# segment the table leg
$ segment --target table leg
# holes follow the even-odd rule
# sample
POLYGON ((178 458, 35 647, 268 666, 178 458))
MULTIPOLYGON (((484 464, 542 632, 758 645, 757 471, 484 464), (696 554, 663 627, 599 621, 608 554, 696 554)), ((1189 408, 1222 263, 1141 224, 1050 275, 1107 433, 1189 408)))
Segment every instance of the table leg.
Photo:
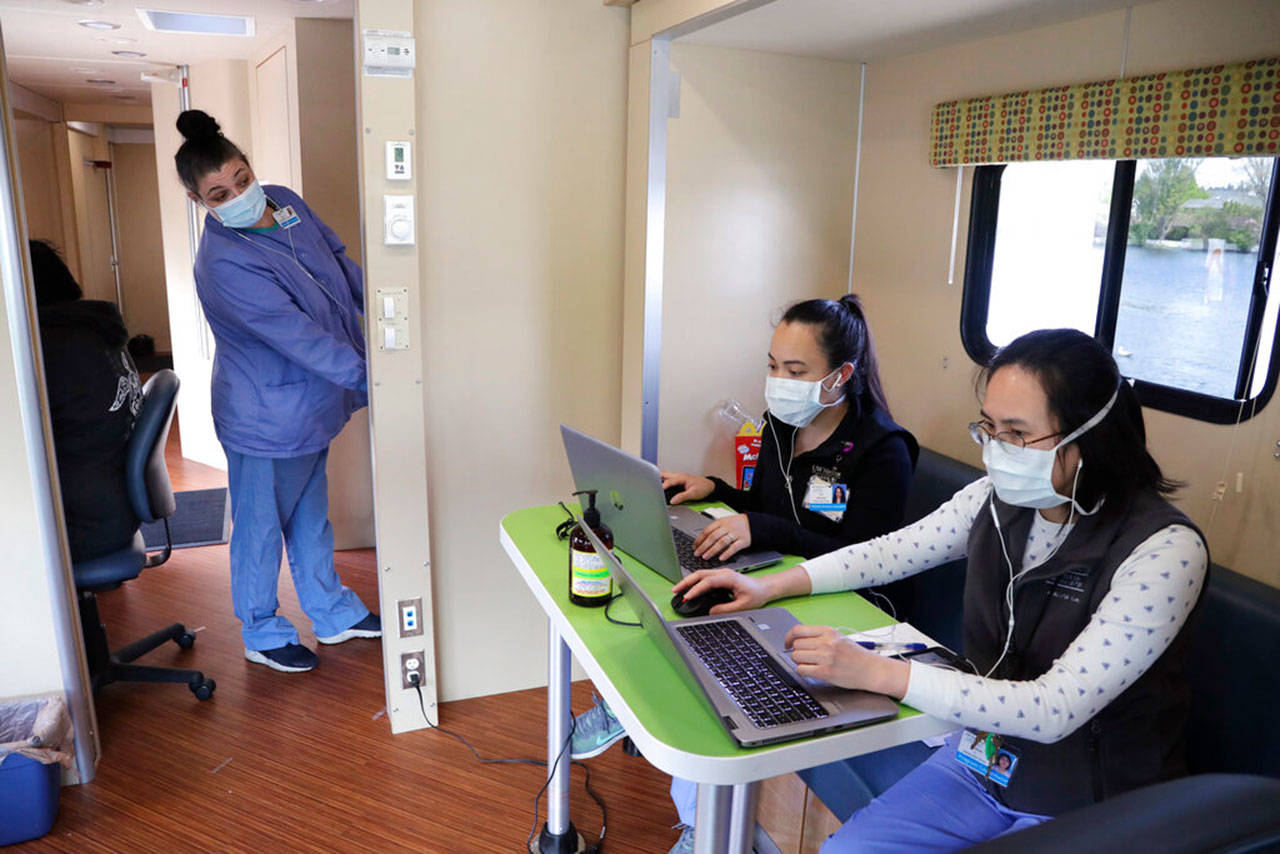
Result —
POLYGON ((729 821, 728 850, 732 854, 750 854, 753 848, 756 824, 756 813, 760 784, 756 782, 733 785, 729 821))
POLYGON ((535 850, 544 854, 570 854, 579 850, 578 835, 569 818, 570 755, 566 743, 570 733, 570 651, 552 622, 548 621, 548 663, 547 758, 548 778, 547 791, 547 820, 540 834, 535 850))
POLYGON ((730 820, 734 787, 699 783, 697 790, 697 798, 694 841, 694 854, 721 854, 728 851, 729 840, 730 820))

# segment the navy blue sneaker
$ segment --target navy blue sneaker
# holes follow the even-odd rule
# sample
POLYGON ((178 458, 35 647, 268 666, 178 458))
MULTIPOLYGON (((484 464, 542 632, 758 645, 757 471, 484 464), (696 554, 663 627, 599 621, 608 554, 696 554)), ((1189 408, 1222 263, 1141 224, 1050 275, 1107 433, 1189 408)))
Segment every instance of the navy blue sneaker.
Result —
POLYGON ((318 665, 319 659, 313 651, 299 644, 292 643, 278 648, 267 650, 253 650, 245 649, 244 657, 251 662, 262 664, 279 671, 292 673, 309 671, 318 665))
POLYGON ((370 613, 360 621, 346 630, 335 635, 324 637, 317 637, 318 642, 329 645, 338 644, 354 638, 379 638, 382 634, 380 616, 370 613))

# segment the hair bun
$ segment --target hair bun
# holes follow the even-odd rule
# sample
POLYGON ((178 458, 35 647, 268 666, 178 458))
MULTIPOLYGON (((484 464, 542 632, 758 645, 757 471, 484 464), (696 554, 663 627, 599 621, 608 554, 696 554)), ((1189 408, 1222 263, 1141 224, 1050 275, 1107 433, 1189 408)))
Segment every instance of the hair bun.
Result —
POLYGON ((176 123, 178 130, 186 140, 199 141, 215 138, 220 135, 220 126, 213 118, 203 111, 194 109, 182 112, 179 116, 176 123))
POLYGON ((839 304, 846 310, 859 317, 863 317, 863 309, 860 297, 856 294, 849 293, 843 296, 838 300, 839 304))

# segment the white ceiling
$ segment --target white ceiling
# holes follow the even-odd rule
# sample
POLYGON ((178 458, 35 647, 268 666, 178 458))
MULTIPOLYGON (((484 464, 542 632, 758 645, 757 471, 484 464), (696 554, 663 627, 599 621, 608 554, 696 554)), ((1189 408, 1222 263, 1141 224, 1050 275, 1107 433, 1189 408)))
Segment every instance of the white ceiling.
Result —
POLYGON ((867 61, 912 53, 1000 34, 1011 33, 1139 4, 1147 0, 950 0, 776 0, 686 36, 681 40, 699 44, 853 61, 867 61))
POLYGON ((150 85, 139 78, 142 71, 162 71, 174 65, 214 60, 251 58, 265 41, 282 31, 291 19, 303 17, 352 18, 354 0, 128 0, 0 0, 0 24, 10 80, 49 98, 68 104, 150 104, 150 85), (157 33, 147 29, 135 11, 136 6, 172 11, 255 16, 257 34, 253 37, 157 33), (105 20, 121 25, 119 29, 101 32, 77 25, 80 20, 105 20), (119 49, 145 52, 144 58, 122 59, 111 54, 119 49), (88 77, 113 80, 114 84, 87 84, 88 77))

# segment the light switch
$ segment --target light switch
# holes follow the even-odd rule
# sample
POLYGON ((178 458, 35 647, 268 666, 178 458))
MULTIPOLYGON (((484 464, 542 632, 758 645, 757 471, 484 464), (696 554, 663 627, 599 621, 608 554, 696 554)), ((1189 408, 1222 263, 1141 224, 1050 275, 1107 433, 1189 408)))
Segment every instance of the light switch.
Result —
POLYGON ((394 325, 386 325, 383 330, 384 336, 383 349, 390 350, 396 349, 396 329, 394 325))
POLYGON ((391 296, 383 296, 383 318, 388 319, 394 319, 396 315, 395 306, 395 298, 391 296))

